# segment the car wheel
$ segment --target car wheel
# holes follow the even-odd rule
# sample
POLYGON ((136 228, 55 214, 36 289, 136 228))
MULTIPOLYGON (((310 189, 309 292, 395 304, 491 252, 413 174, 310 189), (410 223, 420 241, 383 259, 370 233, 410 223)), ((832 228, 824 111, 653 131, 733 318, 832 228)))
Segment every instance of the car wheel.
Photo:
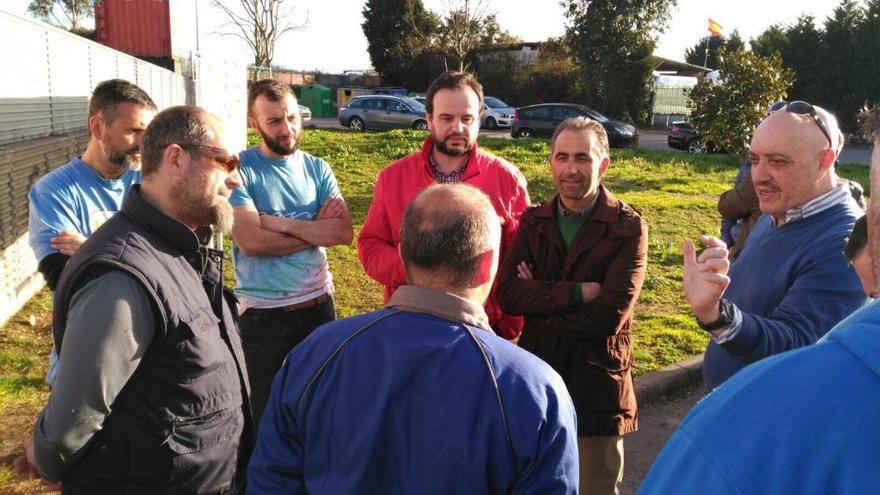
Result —
POLYGON ((427 122, 423 120, 418 120, 413 123, 412 128, 412 129, 419 130, 426 130, 428 129, 427 122))
POLYGON ((519 138, 529 138, 534 137, 534 132, 529 128, 522 128, 518 130, 516 137, 519 138))
POLYGON ((694 139, 689 141, 687 146, 687 150, 689 153, 700 154, 706 154, 708 151, 707 146, 703 143, 701 139, 694 139))
POLYGON ((497 130, 498 128, 498 124, 496 120, 492 117, 487 117, 485 121, 485 127, 491 130, 497 130))
POLYGON ((348 126, 350 130, 355 131, 362 131, 365 129, 363 120, 358 117, 352 117, 349 121, 348 126))

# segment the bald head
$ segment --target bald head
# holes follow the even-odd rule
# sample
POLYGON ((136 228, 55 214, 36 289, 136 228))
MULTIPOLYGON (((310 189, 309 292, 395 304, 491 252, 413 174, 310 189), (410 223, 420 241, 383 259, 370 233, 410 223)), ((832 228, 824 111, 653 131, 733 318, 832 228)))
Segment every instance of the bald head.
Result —
POLYGON ((836 158, 844 143, 843 136, 840 130, 835 117, 826 110, 818 106, 814 106, 815 110, 828 132, 829 138, 825 135, 814 117, 809 114, 797 114, 789 112, 784 109, 770 113, 761 123, 756 130, 752 142, 753 146, 756 139, 773 140, 779 148, 784 148, 794 151, 802 151, 817 156, 825 150, 830 149, 833 153, 833 158, 836 158))
POLYGON ((431 186, 423 191, 410 203, 404 214, 400 231, 400 251, 410 282, 416 285, 423 285, 441 288, 454 292, 485 287, 484 300, 495 276, 501 229, 497 214, 488 198, 476 188, 463 184, 431 186))

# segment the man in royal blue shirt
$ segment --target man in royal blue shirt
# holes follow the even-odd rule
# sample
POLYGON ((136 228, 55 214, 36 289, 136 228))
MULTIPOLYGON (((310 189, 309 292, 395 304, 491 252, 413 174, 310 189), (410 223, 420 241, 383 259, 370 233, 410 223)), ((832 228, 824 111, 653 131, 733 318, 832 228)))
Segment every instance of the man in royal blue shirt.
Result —
POLYGON ((483 305, 490 292, 497 268, 501 226, 492 204, 481 191, 465 184, 429 186, 413 200, 402 217, 400 250, 410 285, 400 286, 383 310, 333 322, 318 328, 291 352, 274 382, 248 473, 248 494, 297 493, 375 493, 379 494, 412 493, 543 493, 576 494, 578 474, 575 415, 572 402, 559 375, 540 359, 493 334, 483 305))
POLYGON ((751 177, 762 213, 736 262, 729 265, 727 248, 721 240, 704 235, 702 242, 708 248, 696 257, 694 243, 687 241, 684 246, 684 290, 698 323, 712 335, 705 354, 704 376, 707 387, 712 390, 746 365, 771 355, 814 343, 836 324, 866 301, 859 280, 842 255, 845 240, 862 211, 853 199, 845 182, 838 181, 834 165, 843 139, 834 116, 823 109, 804 102, 779 102, 756 130, 750 146, 751 177))

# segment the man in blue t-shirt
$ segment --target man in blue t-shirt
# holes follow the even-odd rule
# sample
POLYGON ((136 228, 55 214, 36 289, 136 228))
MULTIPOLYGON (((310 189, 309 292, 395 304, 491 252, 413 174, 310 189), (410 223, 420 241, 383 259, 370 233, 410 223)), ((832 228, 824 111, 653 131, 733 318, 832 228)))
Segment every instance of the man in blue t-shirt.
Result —
POLYGON ((744 248, 734 264, 729 265, 727 248, 720 239, 704 235, 702 242, 708 248, 696 258, 694 244, 689 241, 684 244, 684 290, 697 321, 711 336, 704 359, 704 376, 707 387, 712 390, 749 363, 792 349, 813 344, 836 324, 864 303, 865 299, 859 280, 842 255, 845 240, 862 211, 853 199, 847 184, 838 180, 834 165, 843 141, 835 117, 823 109, 804 102, 779 102, 756 130, 750 146, 751 178, 763 214, 757 221, 744 248))
MULTIPOLYGON (((83 154, 44 176, 34 184, 29 193, 29 242, 39 262, 38 269, 53 291, 67 261, 75 252, 82 242, 121 207, 123 199, 133 184, 140 182, 140 152, 143 133, 156 112, 156 106, 147 93, 137 86, 119 78, 99 83, 94 90, 89 103, 88 118, 89 142, 83 154)), ((53 350, 47 381, 53 384, 56 356, 53 350)))
POLYGON ((250 384, 252 408, 257 425, 268 397, 272 381, 288 352, 318 326, 336 318, 332 295, 334 288, 324 248, 335 245, 350 244, 353 238, 352 221, 329 165, 324 161, 298 149, 302 131, 302 123, 296 99, 290 87, 270 79, 257 82, 250 87, 248 98, 249 125, 262 136, 262 143, 240 154, 242 186, 233 192, 229 202, 234 206, 233 253, 239 303, 239 327, 243 343, 250 384))

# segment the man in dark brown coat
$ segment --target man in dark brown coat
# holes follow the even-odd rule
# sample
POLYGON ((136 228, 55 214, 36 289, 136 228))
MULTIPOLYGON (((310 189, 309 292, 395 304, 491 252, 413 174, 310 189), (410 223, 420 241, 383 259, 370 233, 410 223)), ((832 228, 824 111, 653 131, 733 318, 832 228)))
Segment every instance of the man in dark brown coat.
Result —
POLYGON ((613 196, 600 182, 610 163, 607 133, 599 123, 583 118, 575 118, 561 122, 551 140, 550 168, 558 194, 551 202, 526 210, 510 251, 504 259, 499 275, 498 297, 504 312, 525 315, 525 326, 519 345, 547 361, 563 378, 571 394, 577 411, 581 493, 598 494, 618 493, 623 471, 623 435, 637 429, 637 410, 631 371, 632 366, 631 327, 633 308, 644 280, 648 239, 647 227, 638 212, 613 196))

